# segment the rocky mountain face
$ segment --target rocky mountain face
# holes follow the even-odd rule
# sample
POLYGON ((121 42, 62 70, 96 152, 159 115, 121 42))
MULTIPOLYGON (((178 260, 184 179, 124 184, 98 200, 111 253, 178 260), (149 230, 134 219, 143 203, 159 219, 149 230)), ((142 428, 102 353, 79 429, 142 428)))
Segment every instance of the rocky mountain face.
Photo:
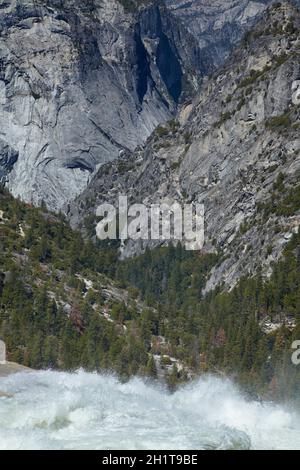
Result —
POLYGON ((117 158, 124 151, 132 151, 144 142, 157 126, 171 118, 179 101, 186 93, 195 91, 206 68, 201 58, 197 42, 173 15, 157 1, 141 2, 134 8, 127 8, 133 3, 114 0, 95 0, 80 2, 73 0, 0 0, 0 179, 5 182, 13 195, 38 205, 43 201, 53 210, 59 210, 65 202, 72 200, 85 189, 91 177, 100 165, 117 158))
MULTIPOLYGON (((300 140, 299 136, 300 116, 300 13, 289 3, 282 3, 268 9, 259 23, 250 32, 221 69, 209 80, 193 105, 185 107, 180 114, 178 121, 171 121, 167 126, 158 128, 147 142, 145 148, 133 153, 124 154, 121 160, 102 167, 84 192, 70 208, 69 215, 74 226, 83 226, 83 220, 89 214, 89 219, 95 215, 95 208, 103 201, 116 202, 119 193, 127 194, 132 202, 143 202, 147 204, 173 198, 182 202, 196 201, 205 205, 206 215, 206 240, 205 251, 221 251, 223 258, 213 271, 206 288, 211 289, 223 283, 230 289, 242 275, 256 272, 262 268, 264 274, 269 275, 274 261, 280 258, 285 245, 299 227, 300 221, 300 193, 298 184, 300 171, 300 140)), ((142 252, 145 246, 130 243, 124 248, 123 257, 142 252)))
POLYGON ((235 45, 242 37, 247 30, 254 26, 265 9, 275 1, 271 0, 195 0, 191 1, 183 0, 166 0, 169 9, 178 17, 182 20, 192 34, 198 39, 202 54, 207 54, 214 66, 218 66, 224 62, 224 58, 229 55, 235 45))

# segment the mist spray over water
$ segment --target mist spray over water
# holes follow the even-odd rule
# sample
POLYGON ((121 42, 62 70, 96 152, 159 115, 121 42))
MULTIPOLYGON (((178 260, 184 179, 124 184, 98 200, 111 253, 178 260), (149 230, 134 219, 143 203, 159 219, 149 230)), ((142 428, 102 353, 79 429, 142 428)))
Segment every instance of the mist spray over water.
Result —
POLYGON ((300 449, 300 416, 296 410, 290 410, 276 404, 248 401, 229 380, 208 376, 184 387, 172 394, 162 387, 148 384, 136 378, 125 384, 120 383, 114 376, 91 374, 81 371, 75 374, 44 371, 46 372, 22 373, 1 380, 1 390, 13 395, 11 398, 0 398, 0 449, 131 449, 176 449, 180 450, 197 449, 300 449))

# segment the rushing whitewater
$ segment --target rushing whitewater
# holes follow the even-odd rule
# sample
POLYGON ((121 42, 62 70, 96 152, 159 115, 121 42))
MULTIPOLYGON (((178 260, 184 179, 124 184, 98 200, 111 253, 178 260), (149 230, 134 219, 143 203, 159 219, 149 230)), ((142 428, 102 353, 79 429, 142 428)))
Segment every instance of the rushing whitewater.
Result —
POLYGON ((123 385, 113 376, 90 374, 81 371, 75 374, 47 372, 22 373, 2 379, 0 383, 1 390, 14 396, 0 398, 0 449, 134 449, 300 449, 300 417, 296 412, 274 404, 247 401, 230 381, 208 376, 171 394, 165 389, 158 386, 151 386, 136 378, 123 385))

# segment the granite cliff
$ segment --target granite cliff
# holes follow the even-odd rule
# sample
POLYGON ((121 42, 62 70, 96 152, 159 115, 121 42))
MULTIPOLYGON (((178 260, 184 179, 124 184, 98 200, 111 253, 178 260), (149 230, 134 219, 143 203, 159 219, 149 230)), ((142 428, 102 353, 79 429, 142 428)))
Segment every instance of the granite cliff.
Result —
POLYGON ((0 1, 0 124, 1 128, 0 145, 0 176, 14 196, 20 196, 23 200, 39 205, 44 201, 52 210, 59 210, 65 202, 73 199, 84 190, 91 176, 100 165, 116 158, 125 150, 132 151, 144 142, 157 126, 171 118, 180 99, 187 93, 192 93, 197 89, 205 68, 200 56, 197 42, 160 2, 143 2, 134 10, 126 8, 118 0, 98 0, 79 2, 73 0, 21 1, 0 1))
POLYGON ((182 20, 189 30, 198 40, 202 54, 208 54, 212 63, 216 66, 221 65, 232 50, 237 42, 241 39, 245 32, 253 27, 265 9, 275 1, 269 0, 222 0, 196 0, 192 1, 180 0, 166 0, 169 9, 178 17, 182 20))
MULTIPOLYGON (((212 274, 208 289, 222 282, 231 287, 242 274, 256 271, 262 263, 266 274, 270 274, 272 262, 280 257, 284 246, 298 226, 298 212, 285 214, 277 208, 288 197, 298 178, 299 126, 299 12, 292 3, 254 2, 206 2, 152 1, 134 2, 95 0, 79 4, 73 0, 24 1, 1 1, 0 96, 0 177, 14 195, 39 206, 43 201, 53 210, 66 209, 74 226, 84 227, 84 219, 93 215, 98 203, 104 200, 114 201, 119 191, 128 194, 132 201, 155 202, 164 198, 204 202, 206 207, 206 251, 221 251, 225 258, 212 274), (254 24, 229 57, 225 59, 238 39, 254 24)), ((123 257, 138 253, 146 247, 128 244, 123 251, 123 257)))
MULTIPOLYGON (((298 182, 300 167, 299 113, 300 77, 299 46, 300 14, 290 3, 282 3, 267 10, 262 19, 247 35, 221 69, 207 82, 199 96, 193 104, 183 109, 177 121, 172 121, 166 126, 156 130, 143 149, 123 157, 122 161, 102 167, 82 196, 71 206, 70 215, 73 224, 81 227, 87 214, 92 214, 99 203, 105 200, 114 202, 119 193, 129 194, 131 201, 149 203, 171 198, 182 201, 204 203, 206 208, 206 242, 205 251, 221 251, 224 259, 215 269, 207 285, 208 290, 223 282, 230 289, 242 275, 259 271, 261 266, 266 276, 271 273, 272 263, 280 258, 284 246, 298 229, 300 222, 298 194, 298 182)), ((146 247, 130 243, 123 249, 123 256, 129 256, 142 251, 146 247)))
POLYGON ((84 190, 99 167, 104 163, 116 159, 125 151, 133 151, 144 143, 157 126, 169 120, 176 114, 179 105, 197 94, 203 78, 212 73, 216 66, 222 64, 235 43, 240 39, 243 33, 255 23, 270 1, 258 2, 244 0, 240 2, 230 0, 225 2, 197 0, 192 2, 151 0, 87 0, 80 2, 73 0, 1 0, 0 5, 0 120, 1 127, 0 146, 0 180, 5 182, 13 195, 39 206, 44 201, 50 209, 59 210, 84 190))

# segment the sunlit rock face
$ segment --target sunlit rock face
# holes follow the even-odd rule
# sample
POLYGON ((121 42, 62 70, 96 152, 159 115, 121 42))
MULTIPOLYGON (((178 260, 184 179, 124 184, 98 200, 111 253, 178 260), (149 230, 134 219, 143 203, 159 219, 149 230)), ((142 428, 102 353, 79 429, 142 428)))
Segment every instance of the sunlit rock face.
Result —
POLYGON ((78 2, 74 0, 58 1, 8 0, 0 3, 1 12, 0 19, 0 180, 6 182, 12 193, 29 202, 40 205, 43 200, 52 209, 57 210, 84 190, 95 170, 104 163, 116 158, 125 150, 132 151, 144 142, 157 125, 170 119, 183 93, 186 82, 192 81, 194 92, 204 70, 196 42, 176 19, 163 7, 159 9, 155 1, 132 12, 126 11, 118 0, 95 0, 91 2, 78 2))
MULTIPOLYGON (((177 126, 171 123, 161 132, 156 131, 144 148, 127 157, 120 166, 113 162, 100 169, 89 186, 70 208, 69 216, 73 226, 81 228, 86 214, 95 214, 95 208, 103 202, 115 203, 119 193, 128 195, 130 201, 147 204, 156 204, 163 200, 174 200, 183 203, 196 202, 205 206, 205 251, 212 252, 219 250, 225 255, 220 264, 214 269, 206 287, 206 292, 221 284, 231 289, 241 277, 261 270, 265 276, 271 275, 273 262, 279 260, 287 243, 300 228, 300 211, 286 212, 277 210, 272 201, 274 190, 282 179, 277 198, 284 198, 299 184, 300 164, 300 145, 299 132, 300 110, 299 100, 300 66, 298 55, 300 40, 300 13, 289 3, 284 3, 279 7, 270 8, 223 65, 204 85, 198 97, 180 113, 177 126), (268 213, 263 207, 269 207, 268 213)), ((122 256, 133 256, 157 245, 157 240, 148 241, 144 243, 128 242, 122 250, 122 256)))
POLYGON ((270 1, 219 1, 195 0, 191 2, 169 0, 165 3, 158 0, 137 2, 135 8, 123 8, 125 3, 119 0, 95 0, 86 2, 51 0, 44 1, 23 0, 1 1, 0 32, 0 181, 5 182, 12 193, 29 202, 40 204, 44 201, 51 209, 58 210, 84 191, 92 177, 100 166, 119 157, 125 151, 133 151, 144 143, 155 128, 173 117, 178 104, 198 91, 203 76, 209 74, 224 61, 234 44, 257 19, 270 1))
POLYGON ((198 39, 202 52, 207 55, 215 66, 220 65, 224 60, 238 40, 240 40, 244 33, 253 26, 263 12, 274 0, 264 0, 260 1, 250 0, 194 0, 190 1, 184 0, 166 0, 168 6, 173 13, 182 19, 194 36, 198 39))
POLYGON ((0 365, 4 365, 6 362, 6 347, 5 343, 1 340, 0 341, 0 365))

